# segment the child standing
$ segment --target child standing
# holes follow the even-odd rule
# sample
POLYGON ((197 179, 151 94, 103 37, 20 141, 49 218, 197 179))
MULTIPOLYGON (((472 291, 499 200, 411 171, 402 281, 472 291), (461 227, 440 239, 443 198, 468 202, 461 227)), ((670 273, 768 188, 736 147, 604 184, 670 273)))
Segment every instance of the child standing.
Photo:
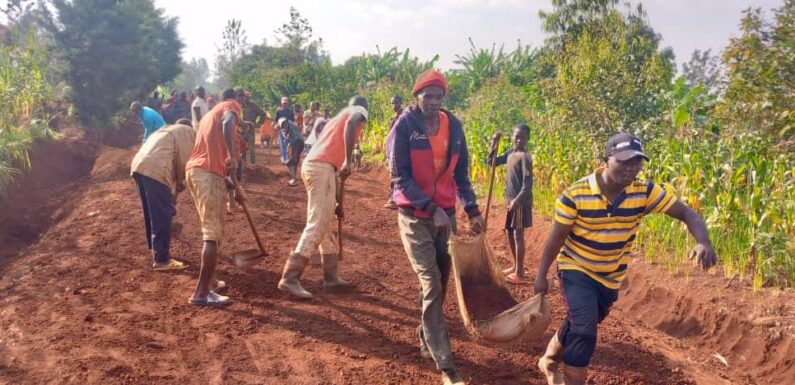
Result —
POLYGON ((489 165, 494 160, 497 165, 506 165, 507 177, 505 188, 505 194, 508 212, 506 218, 505 229, 514 261, 514 266, 503 271, 508 282, 515 284, 526 284, 530 282, 525 279, 524 265, 525 249, 524 229, 532 226, 532 191, 533 179, 532 158, 526 148, 530 132, 529 126, 525 124, 519 124, 513 128, 513 147, 500 156, 496 156, 498 144, 498 137, 493 141, 491 151, 488 157, 489 165))
POLYGON ((354 164, 354 168, 359 171, 362 167, 362 158, 363 156, 359 143, 356 143, 352 153, 353 162, 354 164))

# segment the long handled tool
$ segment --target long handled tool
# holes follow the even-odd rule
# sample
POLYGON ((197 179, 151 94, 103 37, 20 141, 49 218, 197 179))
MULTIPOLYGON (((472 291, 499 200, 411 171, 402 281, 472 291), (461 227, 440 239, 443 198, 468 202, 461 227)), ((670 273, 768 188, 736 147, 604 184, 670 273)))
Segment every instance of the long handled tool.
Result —
MULTIPOLYGON (((338 216, 337 231, 338 229, 337 237, 338 235, 338 260, 341 261, 343 260, 343 237, 342 231, 343 217, 338 216)), ((342 209, 343 205, 344 190, 345 180, 348 177, 341 176, 339 180, 336 199, 338 204, 342 209)))
POLYGON ((490 208, 494 183, 496 167, 496 162, 498 145, 502 134, 496 131, 492 139, 492 151, 494 155, 490 163, 490 176, 486 207, 485 213, 483 234, 485 234, 485 232, 488 226, 490 208))
POLYGON ((257 244, 258 249, 250 249, 235 253, 233 257, 236 265, 240 267, 247 267, 253 265, 258 259, 267 255, 264 244, 259 236, 246 204, 248 200, 239 184, 234 170, 231 174, 233 184, 236 194, 242 197, 240 202, 257 244))

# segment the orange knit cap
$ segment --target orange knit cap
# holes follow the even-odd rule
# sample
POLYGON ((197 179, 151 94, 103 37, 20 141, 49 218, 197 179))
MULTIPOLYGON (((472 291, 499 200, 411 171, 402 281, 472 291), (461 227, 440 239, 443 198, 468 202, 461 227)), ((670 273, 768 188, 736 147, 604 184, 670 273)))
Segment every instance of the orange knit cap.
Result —
POLYGON ((432 69, 430 69, 419 76, 416 81, 414 86, 413 93, 415 96, 419 94, 421 90, 429 86, 438 86, 442 88, 445 94, 447 93, 447 82, 445 76, 439 71, 432 69))

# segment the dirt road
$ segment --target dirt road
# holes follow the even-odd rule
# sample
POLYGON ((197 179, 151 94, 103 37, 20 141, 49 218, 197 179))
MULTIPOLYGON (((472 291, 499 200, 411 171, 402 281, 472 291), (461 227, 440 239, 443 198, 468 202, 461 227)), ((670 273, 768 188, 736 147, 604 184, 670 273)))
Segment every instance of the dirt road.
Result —
MULTIPOLYGON (((418 322, 417 284, 397 235, 396 213, 382 208, 388 186, 383 169, 352 175, 346 189, 346 257, 340 275, 356 284, 353 290, 323 292, 319 268, 309 267, 304 276, 305 287, 317 295, 313 301, 293 300, 275 288, 284 260, 297 240, 305 215, 304 187, 288 187, 286 169, 260 149, 258 164, 248 169, 243 184, 249 196, 255 220, 271 254, 252 269, 237 269, 228 256, 235 250, 256 247, 242 214, 228 216, 219 277, 227 281, 233 304, 226 309, 204 309, 187 305, 198 275, 201 240, 197 215, 189 194, 178 197, 177 229, 172 246, 173 255, 191 264, 189 269, 175 273, 153 273, 145 242, 140 204, 128 167, 135 149, 104 148, 100 151, 91 174, 50 199, 62 199, 49 217, 50 227, 28 245, 15 247, 13 255, 4 255, 0 269, 0 384, 439 384, 439 376, 432 363, 419 357, 414 330, 418 322)), ((775 383, 792 373, 792 361, 776 364, 776 376, 750 375, 730 359, 728 367, 719 362, 707 340, 677 339, 640 321, 636 315, 642 308, 653 316, 677 311, 676 304, 641 306, 650 289, 641 284, 634 289, 636 300, 619 305, 600 328, 599 343, 589 378, 589 384, 686 384, 775 383)), ((509 351, 483 346, 469 339, 461 322, 454 296, 450 293, 445 309, 459 369, 470 384, 544 384, 535 363, 564 314, 559 292, 554 289, 551 296, 555 319, 544 339, 509 351)), ((548 228, 540 217, 529 237, 529 260, 536 260, 548 228)), ((507 254, 502 234, 495 230, 489 232, 498 253, 507 254)), ((532 287, 511 287, 517 299, 529 298, 532 287)), ((769 354, 786 355, 794 349, 789 338, 786 346, 769 354)), ((652 266, 640 270, 649 277, 659 273, 652 266)))

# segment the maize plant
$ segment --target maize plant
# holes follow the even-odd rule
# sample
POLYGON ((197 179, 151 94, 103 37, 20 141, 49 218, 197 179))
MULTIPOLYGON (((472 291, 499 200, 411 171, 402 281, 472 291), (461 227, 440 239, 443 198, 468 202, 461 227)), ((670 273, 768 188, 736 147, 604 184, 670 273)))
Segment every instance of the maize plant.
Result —
POLYGON ((44 103, 50 96, 50 86, 45 77, 46 69, 44 65, 43 52, 36 44, 32 34, 23 45, 0 45, 0 100, 4 100, 0 105, 0 197, 22 168, 29 167, 28 149, 33 139, 46 134, 45 114, 44 103))

